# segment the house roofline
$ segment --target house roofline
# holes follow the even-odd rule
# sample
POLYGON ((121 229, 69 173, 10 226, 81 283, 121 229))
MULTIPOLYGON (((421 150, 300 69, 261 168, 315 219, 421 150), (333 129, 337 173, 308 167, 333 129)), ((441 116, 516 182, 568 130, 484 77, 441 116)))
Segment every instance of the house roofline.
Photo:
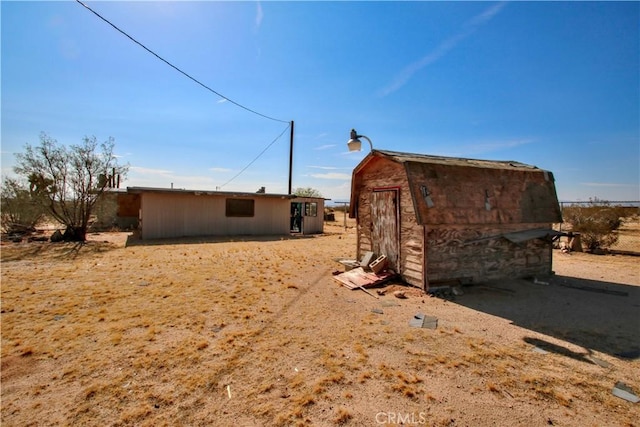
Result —
POLYGON ((269 198, 292 199, 296 198, 298 196, 291 194, 261 193, 243 192, 219 191, 196 190, 165 188, 143 187, 127 187, 126 192, 132 194, 152 193, 175 194, 201 195, 236 197, 250 197, 269 198))

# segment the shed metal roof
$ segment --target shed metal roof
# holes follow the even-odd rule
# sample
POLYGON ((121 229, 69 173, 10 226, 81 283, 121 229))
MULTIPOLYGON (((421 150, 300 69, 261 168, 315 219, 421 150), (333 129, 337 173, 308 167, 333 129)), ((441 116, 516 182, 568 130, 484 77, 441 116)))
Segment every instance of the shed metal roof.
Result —
POLYGON ((470 167, 515 170, 540 170, 536 166, 530 165, 515 161, 509 160, 505 161, 476 159, 456 157, 436 156, 432 155, 409 153, 399 152, 387 150, 372 150, 371 156, 380 155, 401 163, 413 162, 413 163, 436 164, 470 167))

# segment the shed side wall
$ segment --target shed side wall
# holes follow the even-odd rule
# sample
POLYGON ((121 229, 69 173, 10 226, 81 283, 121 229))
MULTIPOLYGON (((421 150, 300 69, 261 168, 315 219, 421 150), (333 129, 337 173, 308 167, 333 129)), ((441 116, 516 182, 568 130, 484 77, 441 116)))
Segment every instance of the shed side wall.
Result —
POLYGON ((499 236, 505 233, 540 228, 551 228, 549 223, 530 224, 525 227, 521 224, 502 225, 498 227, 482 226, 436 226, 428 228, 427 237, 428 281, 432 284, 439 281, 457 280, 462 279, 474 282, 493 279, 529 277, 552 274, 552 243, 537 238, 517 245, 499 236))

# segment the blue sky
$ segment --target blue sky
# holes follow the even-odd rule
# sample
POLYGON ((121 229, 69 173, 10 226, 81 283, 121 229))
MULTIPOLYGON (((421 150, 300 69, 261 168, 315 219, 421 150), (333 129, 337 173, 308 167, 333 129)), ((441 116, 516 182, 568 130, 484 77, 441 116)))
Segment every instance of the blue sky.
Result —
POLYGON ((370 138, 375 148, 426 154, 524 162, 553 171, 560 200, 586 200, 591 197, 612 200, 640 200, 640 2, 330 2, 86 2, 92 9, 171 63, 230 100, 279 121, 268 119, 242 109, 193 82, 138 46, 76 2, 1 2, 2 175, 10 174, 17 153, 28 143, 37 144, 41 131, 66 144, 78 144, 85 135, 94 135, 101 141, 113 136, 121 163, 130 163, 130 173, 123 185, 254 192, 264 185, 269 193, 287 193, 289 160, 289 121, 295 121, 293 187, 314 187, 331 200, 349 199, 351 172, 367 152, 348 153, 346 145, 351 127, 370 138), (240 175, 234 177, 272 143, 268 150, 240 175))

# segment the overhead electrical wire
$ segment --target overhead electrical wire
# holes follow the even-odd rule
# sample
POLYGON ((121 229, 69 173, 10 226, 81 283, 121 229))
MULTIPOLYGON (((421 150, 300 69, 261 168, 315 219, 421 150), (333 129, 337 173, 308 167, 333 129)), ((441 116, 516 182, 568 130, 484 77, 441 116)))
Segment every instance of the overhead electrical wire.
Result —
POLYGON ((231 103, 247 111, 267 119, 284 123, 289 123, 289 121, 279 119, 260 113, 237 102, 221 94, 174 65, 153 51, 108 20, 92 9, 90 7, 80 0, 75 1, 80 4, 99 18, 136 44, 169 66, 183 75, 209 91, 231 103))
POLYGON ((171 63, 153 51, 108 20, 102 16, 80 0, 75 1, 81 5, 117 31, 148 52, 164 63, 199 85, 223 99, 247 111, 267 119, 288 124, 288 126, 249 163, 239 172, 220 187, 221 188, 227 185, 240 175, 264 154, 275 142, 279 140, 282 136, 291 126, 292 122, 271 117, 249 108, 225 96, 206 85, 171 63))
POLYGON ((230 179, 226 182, 220 186, 220 188, 224 187, 231 182, 240 175, 247 169, 271 147, 274 143, 280 139, 285 132, 290 128, 291 124, 289 124, 273 141, 269 144, 250 162, 246 166, 230 179))

